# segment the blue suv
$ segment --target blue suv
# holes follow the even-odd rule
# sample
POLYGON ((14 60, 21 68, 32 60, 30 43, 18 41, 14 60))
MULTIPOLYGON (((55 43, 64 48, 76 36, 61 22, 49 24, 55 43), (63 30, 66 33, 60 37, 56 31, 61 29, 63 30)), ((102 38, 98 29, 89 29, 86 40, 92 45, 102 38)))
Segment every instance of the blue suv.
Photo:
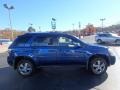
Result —
POLYGON ((98 75, 100 75, 106 72, 108 66, 115 64, 115 57, 112 53, 110 49, 106 47, 96 45, 92 45, 85 43, 79 39, 71 35, 66 34, 64 33, 52 32, 48 32, 46 33, 27 33, 23 35, 17 37, 14 42, 10 46, 8 51, 9 55, 7 59, 9 65, 13 66, 15 70, 17 70, 19 74, 23 76, 27 76, 32 75, 34 71, 38 68, 42 66, 59 65, 80 65, 85 66, 87 70, 90 70, 93 74, 98 75))

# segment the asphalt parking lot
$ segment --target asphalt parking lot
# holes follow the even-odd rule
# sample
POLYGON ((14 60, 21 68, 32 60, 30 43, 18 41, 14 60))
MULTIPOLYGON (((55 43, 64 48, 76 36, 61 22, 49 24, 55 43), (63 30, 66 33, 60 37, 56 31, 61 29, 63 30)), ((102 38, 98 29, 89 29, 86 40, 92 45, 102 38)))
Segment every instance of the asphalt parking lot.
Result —
MULTIPOLYGON (((90 90, 88 89, 95 90, 120 90, 120 53, 120 46, 107 46, 112 49, 117 59, 117 60, 116 64, 108 68, 107 73, 104 73, 106 74, 100 76, 96 76, 92 75, 84 69, 79 67, 80 66, 58 66, 46 67, 37 71, 36 74, 31 77, 29 77, 25 78, 20 76, 17 72, 12 69, 12 67, 9 67, 6 60, 7 54, 8 53, 1 53, 0 56, 0 90, 90 90)), ((88 41, 87 40, 93 43, 94 43, 94 39, 93 37, 89 37, 84 40, 88 41)))

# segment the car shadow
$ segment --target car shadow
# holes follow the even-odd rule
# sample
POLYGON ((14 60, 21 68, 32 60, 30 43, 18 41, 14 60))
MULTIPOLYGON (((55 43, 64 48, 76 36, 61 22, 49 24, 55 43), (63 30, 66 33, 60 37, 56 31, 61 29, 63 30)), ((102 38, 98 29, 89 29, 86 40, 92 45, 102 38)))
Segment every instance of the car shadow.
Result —
POLYGON ((103 74, 104 75, 98 76, 92 75, 92 74, 88 72, 84 69, 77 66, 62 66, 58 67, 54 66, 52 67, 46 67, 42 69, 37 70, 37 71, 33 76, 27 77, 23 77, 21 76, 11 68, 10 67, 0 68, 0 90, 88 90, 103 83, 108 77, 107 73, 103 74))

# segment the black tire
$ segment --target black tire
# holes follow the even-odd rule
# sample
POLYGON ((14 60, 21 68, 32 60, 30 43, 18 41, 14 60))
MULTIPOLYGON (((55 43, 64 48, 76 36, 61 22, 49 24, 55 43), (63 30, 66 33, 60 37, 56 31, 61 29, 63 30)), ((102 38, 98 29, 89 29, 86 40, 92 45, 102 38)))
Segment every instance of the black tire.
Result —
POLYGON ((105 59, 101 57, 96 57, 92 59, 89 64, 89 70, 93 73, 91 74, 97 75, 101 75, 105 73, 106 73, 106 72, 108 65, 105 59), (100 66, 99 66, 98 62, 100 62, 100 66), (98 67, 97 65, 98 64, 98 67), (95 67, 95 65, 96 65, 96 66, 95 67), (97 69, 98 69, 98 70, 97 71, 97 69))
POLYGON ((101 39, 98 39, 97 42, 98 44, 102 44, 103 43, 101 39))
POLYGON ((24 59, 24 60, 21 60, 17 63, 17 71, 19 74, 23 76, 31 76, 35 72, 35 67, 34 64, 30 60, 24 59), (21 71, 22 70, 22 64, 24 67, 23 71, 21 71), (25 65, 28 65, 26 66, 27 67, 26 70, 25 70, 25 65), (24 70, 25 70, 25 71, 24 70))

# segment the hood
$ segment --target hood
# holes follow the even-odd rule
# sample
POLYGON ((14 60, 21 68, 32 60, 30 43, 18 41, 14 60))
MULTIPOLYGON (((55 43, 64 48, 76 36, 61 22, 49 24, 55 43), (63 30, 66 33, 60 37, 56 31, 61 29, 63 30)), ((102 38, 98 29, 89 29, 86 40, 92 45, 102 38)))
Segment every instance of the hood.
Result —
POLYGON ((106 46, 104 46, 96 44, 88 44, 88 47, 92 49, 108 49, 108 47, 106 46))
POLYGON ((119 38, 120 40, 120 36, 114 36, 115 38, 119 38))
POLYGON ((100 45, 94 44, 87 44, 87 45, 84 49, 90 53, 99 54, 107 54, 108 52, 108 47, 100 45))

